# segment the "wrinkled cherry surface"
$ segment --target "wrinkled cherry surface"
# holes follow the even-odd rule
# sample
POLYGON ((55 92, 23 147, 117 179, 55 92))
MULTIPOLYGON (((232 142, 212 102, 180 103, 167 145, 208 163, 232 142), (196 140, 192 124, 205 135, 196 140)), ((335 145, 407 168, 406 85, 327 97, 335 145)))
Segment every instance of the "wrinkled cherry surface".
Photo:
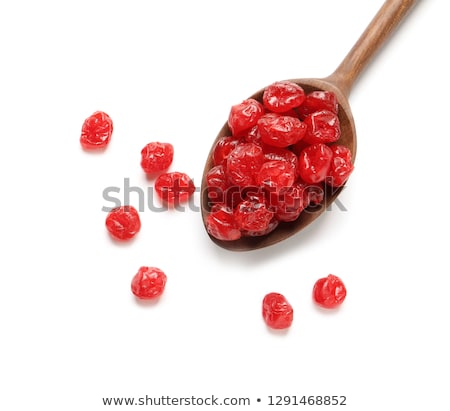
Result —
POLYGON ((265 107, 272 112, 283 113, 299 106, 305 101, 305 93, 302 87, 294 83, 287 81, 279 81, 281 82, 276 82, 266 88, 263 95, 263 102, 265 107))
POLYGON ((141 166, 145 173, 150 174, 158 172, 164 171, 169 168, 172 163, 174 154, 174 150, 173 146, 169 143, 151 142, 144 147, 141 151, 141 166))
POLYGON ((83 124, 80 139, 81 146, 85 149, 89 150, 96 149, 105 148, 110 141, 113 130, 113 124, 109 115, 101 111, 97 111, 87 118, 83 124))
POLYGON ((106 227, 111 236, 118 240, 129 240, 135 236, 140 231, 141 223, 138 211, 132 206, 127 205, 127 206, 118 207, 110 211, 106 218, 106 227))
POLYGON ((229 182, 240 187, 244 187, 255 184, 256 176, 264 162, 264 155, 262 147, 254 143, 244 143, 239 145, 231 151, 227 158, 226 168, 229 182))
POLYGON ((329 171, 333 154, 331 148, 324 144, 320 143, 309 146, 302 150, 299 156, 299 165, 298 165, 300 177, 307 183, 315 184, 325 181, 329 171))
POLYGON ((234 218, 238 226, 242 230, 256 233, 260 231, 266 231, 274 215, 274 213, 268 209, 264 201, 245 200, 238 204, 234 212, 234 218))
POLYGON ((256 177, 256 181, 258 185, 269 190, 279 191, 283 188, 292 186, 295 180, 296 174, 296 170, 290 162, 283 160, 271 160, 264 162, 256 177))
POLYGON ((219 138, 212 150, 212 166, 205 177, 208 202, 211 212, 206 218, 206 227, 209 234, 220 240, 232 241, 240 238, 266 235, 282 224, 288 224, 298 219, 305 210, 312 211, 323 203, 327 192, 333 188, 343 186, 354 169, 350 150, 339 143, 341 133, 336 95, 328 91, 312 91, 306 94, 300 86, 288 81, 276 82, 265 89, 260 102, 254 99, 248 99, 231 108, 228 123, 231 134, 219 138))
POLYGON ((233 106, 231 110, 229 115, 228 124, 233 135, 237 136, 246 131, 256 124, 259 118, 263 115, 264 111, 264 107, 261 103, 254 99, 247 99, 241 103, 233 106))
POLYGON ((333 92, 327 91, 313 91, 307 95, 304 102, 301 107, 299 107, 297 111, 301 119, 305 119, 309 115, 315 112, 322 110, 328 110, 338 115, 338 103, 336 97, 333 92))
POLYGON ((306 125, 297 118, 291 116, 281 115, 274 115, 268 114, 261 117, 257 122, 258 130, 260 134, 262 142, 275 147, 287 147, 300 141, 305 135, 307 131, 306 125))
POLYGON ((164 173, 158 176, 155 182, 155 190, 161 200, 162 200, 169 205, 175 205, 187 201, 191 195, 195 192, 195 186, 192 180, 187 174, 180 172, 172 172, 168 173, 164 173))
POLYGON ((334 187, 339 187, 343 185, 347 180, 352 172, 354 168, 353 164, 351 160, 351 154, 350 150, 346 147, 341 145, 331 146, 332 152, 332 158, 330 167, 327 178, 327 183, 334 187))
POLYGON ((224 205, 218 205, 213 207, 212 211, 208 215, 206 224, 207 230, 211 235, 218 239, 226 241, 238 240, 241 236, 241 231, 238 227, 234 217, 233 209, 224 205))
POLYGON ((338 115, 328 110, 320 110, 308 115, 304 120, 304 124, 306 124, 306 132, 304 137, 304 141, 309 144, 324 143, 326 144, 336 142, 340 136, 340 124, 338 115))
POLYGON ((227 158, 230 153, 242 140, 238 138, 231 136, 226 136, 218 141, 214 147, 213 156, 213 160, 215 165, 222 165, 226 164, 227 158))
POLYGON ((320 306, 324 308, 335 308, 342 304, 346 296, 347 292, 344 284, 342 280, 338 277, 330 273, 327 277, 317 280, 313 288, 313 300, 320 306))
POLYGON ((163 271, 158 268, 154 267, 150 267, 142 266, 138 271, 133 278, 131 284, 131 291, 137 298, 146 300, 150 299, 154 299, 162 295, 164 291, 167 280, 167 276, 163 271))
POLYGON ((265 322, 268 327, 275 329, 285 329, 290 327, 293 321, 294 312, 292 307, 285 297, 279 293, 269 293, 264 297, 262 307, 262 315, 265 322))

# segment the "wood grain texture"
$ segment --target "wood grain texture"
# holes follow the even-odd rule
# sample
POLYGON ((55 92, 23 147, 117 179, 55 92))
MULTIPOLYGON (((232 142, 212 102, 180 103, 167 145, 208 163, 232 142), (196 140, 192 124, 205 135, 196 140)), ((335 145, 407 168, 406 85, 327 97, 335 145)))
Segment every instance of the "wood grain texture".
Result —
POLYGON ((334 72, 326 80, 335 85, 348 98, 353 85, 360 75, 370 62, 379 50, 386 42, 397 28, 401 22, 418 0, 388 0, 383 5, 352 48, 334 72))

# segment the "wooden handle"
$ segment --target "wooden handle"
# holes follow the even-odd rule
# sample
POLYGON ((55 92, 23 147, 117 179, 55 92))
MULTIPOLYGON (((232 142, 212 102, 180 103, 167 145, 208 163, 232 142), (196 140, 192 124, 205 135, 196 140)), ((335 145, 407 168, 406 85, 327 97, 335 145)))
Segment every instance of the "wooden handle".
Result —
POLYGON ((337 86, 347 98, 354 83, 376 53, 395 30, 417 0, 386 0, 381 8, 344 59, 334 72, 325 79, 337 86))

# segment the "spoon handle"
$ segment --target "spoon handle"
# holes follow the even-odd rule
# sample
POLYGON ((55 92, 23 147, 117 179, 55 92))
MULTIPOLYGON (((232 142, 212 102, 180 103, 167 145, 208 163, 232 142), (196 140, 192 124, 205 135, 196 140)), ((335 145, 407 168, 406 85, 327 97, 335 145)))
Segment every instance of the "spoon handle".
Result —
POLYGON ((338 67, 326 80, 336 85, 348 99, 352 87, 359 76, 377 52, 394 31, 406 15, 412 6, 414 6, 417 0, 386 0, 376 15, 338 67))

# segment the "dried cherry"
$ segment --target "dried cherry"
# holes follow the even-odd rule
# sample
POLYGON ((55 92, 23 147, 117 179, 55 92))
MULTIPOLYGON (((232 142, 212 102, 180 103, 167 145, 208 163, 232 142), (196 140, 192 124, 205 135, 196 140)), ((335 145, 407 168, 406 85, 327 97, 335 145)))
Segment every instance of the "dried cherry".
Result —
POLYGON ((272 112, 283 113, 299 106, 305 101, 305 93, 302 87, 290 81, 280 81, 274 83, 266 88, 263 94, 263 100, 264 106, 272 112))
POLYGON ((245 200, 238 204, 234 211, 234 219, 238 227, 242 231, 247 231, 255 233, 267 231, 275 213, 269 209, 263 200, 245 200))
POLYGON ((306 183, 315 184, 326 180, 331 164, 333 153, 330 147, 322 143, 318 143, 307 147, 303 149, 299 156, 299 161, 298 168, 300 176, 306 183))
POLYGON ((309 115, 315 112, 323 110, 328 110, 338 115, 338 104, 337 99, 334 93, 327 91, 316 90, 311 92, 307 94, 304 103, 297 110, 301 119, 305 119, 309 115))
POLYGON ((347 180, 352 172, 354 168, 352 161, 352 155, 350 151, 347 147, 341 145, 331 146, 332 154, 332 158, 330 168, 326 179, 326 183, 334 187, 339 187, 343 185, 347 180))
POLYGON ((106 227, 111 236, 118 240, 129 240, 135 236, 141 229, 141 223, 138 211, 133 206, 127 205, 118 207, 110 211, 106 218, 106 227))
POLYGON ((264 162, 256 176, 256 183, 260 186, 269 190, 277 192, 284 188, 292 186, 296 177, 296 170, 290 162, 283 160, 270 160, 265 162, 264 162))
POLYGON ((195 192, 195 185, 189 176, 186 173, 174 172, 160 174, 155 181, 155 191, 162 200, 169 205, 175 205, 187 201, 191 195, 195 192))
POLYGON ((242 140, 238 138, 231 136, 225 136, 218 140, 213 149, 213 161, 214 165, 222 165, 226 164, 227 158, 229 154, 242 140))
POLYGON ((231 108, 228 120, 228 124, 231 131, 234 136, 238 136, 248 130, 256 124, 258 120, 264 113, 264 108, 261 103, 254 99, 246 99, 242 103, 235 105, 231 108))
POLYGON ((167 143, 155 142, 151 142, 144 147, 141 151, 141 166, 145 173, 150 174, 164 171, 169 168, 172 163, 174 154, 174 149, 171 143, 167 143))
POLYGON ((268 327, 275 329, 285 329, 291 326, 293 321, 294 311, 291 305, 287 300, 283 294, 273 292, 266 295, 263 300, 262 309, 262 315, 265 322, 268 327))
POLYGON ((342 304, 346 297, 347 293, 346 287, 341 279, 333 274, 329 274, 328 276, 320 279, 315 282, 313 289, 313 300, 319 305, 324 308, 335 308, 342 304))
POLYGON ((283 115, 275 115, 271 113, 270 114, 264 115, 257 122, 258 129, 262 142, 269 145, 277 147, 287 147, 300 141, 305 135, 307 131, 306 125, 299 119, 295 117, 283 115))
POLYGON ((254 185, 256 176, 264 162, 264 155, 262 147, 254 143, 243 143, 240 144, 230 152, 227 158, 227 162, 226 169, 230 183, 240 187, 254 185))
POLYGON ((326 143, 326 144, 335 142, 339 139, 341 131, 340 128, 340 122, 337 114, 328 110, 320 110, 322 111, 317 111, 310 114, 303 120, 306 125, 306 132, 304 137, 304 141, 309 144, 326 143))
POLYGON ((166 274, 160 269, 155 267, 148 267, 144 266, 140 267, 138 271, 133 278, 131 284, 131 290, 134 295, 138 298, 147 300, 154 299, 160 297, 163 293, 165 289, 167 278, 166 274))
POLYGON ((206 226, 207 232, 215 238, 225 241, 231 241, 239 239, 241 236, 241 232, 236 223, 234 216, 233 209, 223 204, 218 204, 212 207, 211 212, 207 215, 206 226))
POLYGON ((113 123, 111 117, 103 111, 97 111, 87 118, 83 124, 80 139, 80 143, 83 148, 88 150, 105 148, 109 144, 113 130, 113 123))

